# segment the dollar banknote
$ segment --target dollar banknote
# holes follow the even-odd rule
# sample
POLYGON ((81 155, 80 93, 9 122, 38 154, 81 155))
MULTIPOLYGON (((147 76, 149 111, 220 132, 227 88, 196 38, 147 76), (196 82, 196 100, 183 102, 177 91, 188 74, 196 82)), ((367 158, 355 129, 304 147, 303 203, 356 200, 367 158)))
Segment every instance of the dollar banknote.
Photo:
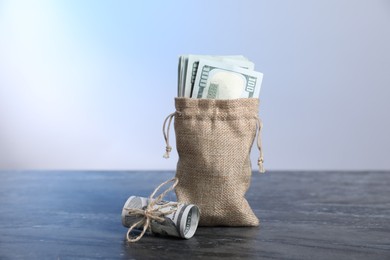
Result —
POLYGON ((243 98, 251 98, 259 96, 263 75, 262 73, 225 63, 227 62, 203 59, 199 62, 191 97, 194 98, 228 99, 243 98))
POLYGON ((178 96, 180 97, 184 96, 184 91, 186 76, 188 60, 188 55, 183 55, 179 57, 178 72, 178 96))
POLYGON ((183 55, 185 62, 185 75, 181 76, 182 80, 184 77, 184 80, 179 87, 180 91, 180 95, 178 96, 185 97, 192 97, 193 89, 198 70, 199 62, 204 59, 222 62, 228 64, 252 70, 254 69, 254 63, 250 61, 245 57, 241 55, 220 56, 202 55, 183 55))
MULTIPOLYGON (((198 225, 200 215, 198 207, 192 204, 188 204, 178 203, 177 206, 171 206, 163 207, 159 210, 162 212, 167 212, 172 210, 176 210, 173 213, 165 215, 163 222, 151 221, 151 232, 157 234, 173 236, 188 239, 194 235, 198 225)), ((126 202, 122 210, 122 225, 128 228, 140 220, 140 217, 129 215, 129 209, 135 208, 140 209, 145 209, 150 202, 148 198, 134 196, 130 196, 126 202)), ((154 208, 163 205, 167 203, 167 201, 163 201, 158 204, 156 204, 154 208)), ((136 228, 142 229, 142 226, 136 228)))

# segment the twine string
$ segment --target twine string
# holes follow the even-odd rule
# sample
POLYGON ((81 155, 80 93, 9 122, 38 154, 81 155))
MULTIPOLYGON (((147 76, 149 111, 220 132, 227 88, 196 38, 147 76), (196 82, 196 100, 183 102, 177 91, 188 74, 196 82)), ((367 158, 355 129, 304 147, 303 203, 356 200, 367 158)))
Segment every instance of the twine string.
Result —
POLYGON ((263 124, 262 123, 261 119, 257 117, 257 124, 258 128, 257 139, 257 145, 259 152, 258 165, 260 174, 261 173, 265 173, 264 164, 263 151, 262 147, 261 132, 263 124))
POLYGON ((149 202, 145 209, 131 208, 125 208, 128 212, 128 216, 140 217, 141 219, 132 225, 128 230, 126 236, 128 242, 136 242, 140 240, 143 236, 147 230, 151 230, 152 220, 160 223, 165 221, 164 217, 176 211, 178 203, 174 202, 161 203, 165 195, 176 187, 178 183, 178 178, 174 178, 160 184, 153 192, 149 197, 149 202), (133 229, 142 226, 142 231, 139 235, 135 237, 131 237, 130 234, 133 229), (172 182, 172 185, 155 198, 154 197, 159 190, 164 186, 172 182), (172 209, 164 212, 161 210, 168 207, 172 207, 172 209))
POLYGON ((176 113, 176 112, 169 114, 164 121, 163 126, 163 133, 166 144, 166 151, 164 155, 162 156, 167 159, 168 159, 171 151, 172 151, 172 147, 169 144, 169 135, 170 127, 172 120, 176 113), (167 131, 165 131, 167 122, 168 122, 167 131), (168 121, 169 119, 169 123, 168 121))

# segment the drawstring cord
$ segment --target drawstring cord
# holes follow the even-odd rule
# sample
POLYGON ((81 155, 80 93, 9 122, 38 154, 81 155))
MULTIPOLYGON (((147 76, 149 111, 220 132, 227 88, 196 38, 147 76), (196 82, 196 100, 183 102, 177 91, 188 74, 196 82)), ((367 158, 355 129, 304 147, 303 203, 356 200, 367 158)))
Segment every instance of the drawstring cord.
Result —
MULTIPOLYGON (((172 112, 174 113, 169 114, 164 121, 163 126, 163 133, 166 144, 166 151, 164 155, 162 156, 168 160, 171 150, 172 152, 172 148, 169 143, 169 134, 171 123, 177 112, 172 112)), ((263 153, 261 135, 262 126, 262 122, 259 117, 258 119, 257 117, 257 127, 258 131, 257 136, 257 146, 260 154, 259 155, 258 161, 259 171, 261 173, 265 173, 263 153)))
POLYGON ((163 126, 163 133, 166 144, 166 151, 163 157, 167 159, 169 158, 169 155, 172 150, 172 148, 169 144, 169 135, 170 127, 172 120, 176 113, 176 112, 169 114, 164 121, 163 126), (167 122, 168 122, 167 131, 165 131, 167 122), (169 119, 169 123, 168 121, 169 119))
POLYGON ((262 143, 261 138, 262 122, 258 117, 257 119, 258 128, 257 141, 257 146, 260 154, 259 155, 258 161, 259 171, 261 173, 265 173, 264 164, 263 166, 264 161, 263 154, 262 143))

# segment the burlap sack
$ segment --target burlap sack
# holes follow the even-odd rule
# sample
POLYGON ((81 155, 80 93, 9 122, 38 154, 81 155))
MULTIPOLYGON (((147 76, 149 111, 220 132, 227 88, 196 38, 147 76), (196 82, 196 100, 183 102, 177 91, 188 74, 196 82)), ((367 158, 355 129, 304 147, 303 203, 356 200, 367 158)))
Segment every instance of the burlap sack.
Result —
MULTIPOLYGON (((255 98, 248 98, 227 100, 205 99, 175 98, 176 113, 171 115, 170 122, 175 115, 176 146, 179 156, 176 174, 179 182, 175 190, 179 202, 195 204, 200 208, 201 213, 199 226, 258 226, 259 222, 244 196, 249 187, 252 173, 250 157, 250 151, 253 144, 258 125, 260 131, 261 124, 258 118, 259 99, 255 98)), ((171 150, 167 143, 167 153, 171 150)), ((261 155, 259 161, 262 166, 262 155, 261 155)))

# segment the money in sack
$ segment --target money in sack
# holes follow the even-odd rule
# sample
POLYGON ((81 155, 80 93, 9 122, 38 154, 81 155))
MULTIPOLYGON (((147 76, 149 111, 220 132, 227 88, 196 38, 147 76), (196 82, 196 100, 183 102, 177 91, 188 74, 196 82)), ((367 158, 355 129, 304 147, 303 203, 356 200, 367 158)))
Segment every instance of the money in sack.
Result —
POLYGON ((166 153, 164 157, 168 157, 172 149, 169 143, 169 128, 174 117, 174 127, 176 135, 176 145, 179 158, 176 171, 176 176, 180 181, 175 190, 179 203, 196 204, 201 211, 200 226, 259 226, 259 221, 245 198, 245 194, 249 187, 252 173, 250 154, 251 148, 257 135, 257 144, 260 154, 258 162, 259 170, 264 173, 260 133, 262 124, 258 117, 259 98, 218 99, 200 99, 180 97, 175 99, 176 112, 168 116, 163 125, 163 131, 166 143, 166 153))

